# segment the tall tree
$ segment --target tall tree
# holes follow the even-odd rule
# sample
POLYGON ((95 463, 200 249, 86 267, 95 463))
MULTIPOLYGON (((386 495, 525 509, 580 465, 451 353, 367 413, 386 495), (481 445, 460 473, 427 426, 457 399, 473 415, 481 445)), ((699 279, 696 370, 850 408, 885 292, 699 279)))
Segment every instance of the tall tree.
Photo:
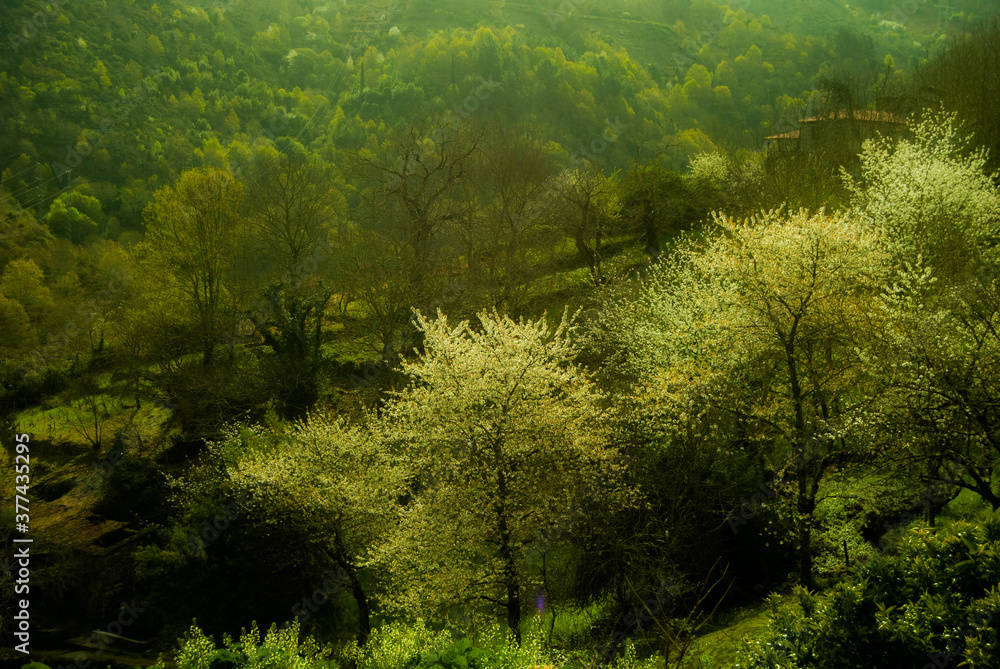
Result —
POLYGON ((409 280, 419 286, 439 265, 440 236, 446 226, 459 220, 466 212, 462 188, 466 178, 470 159, 479 147, 478 138, 458 127, 442 123, 424 132, 414 127, 394 135, 377 155, 366 149, 354 154, 353 161, 361 176, 367 179, 367 206, 374 219, 404 241, 413 257, 409 280))
POLYGON ((249 240, 247 220, 241 215, 244 193, 243 185, 227 171, 216 168, 199 168, 183 172, 175 186, 167 186, 158 190, 145 211, 146 225, 145 251, 158 269, 174 281, 196 316, 198 337, 204 366, 209 368, 213 364, 216 345, 222 341, 224 332, 233 327, 238 317, 238 306, 246 285, 239 280, 240 263, 246 256, 249 240))
POLYGON ((341 570, 359 613, 359 641, 363 643, 371 632, 371 596, 362 582, 362 567, 376 543, 386 537, 396 521, 396 500, 406 493, 408 467, 392 451, 372 416, 358 426, 316 415, 307 423, 269 433, 260 429, 246 429, 231 435, 225 448, 241 451, 241 455, 228 469, 229 479, 235 487, 257 501, 254 507, 264 514, 255 519, 263 524, 297 528, 303 545, 326 558, 328 565, 341 570))
POLYGON ((962 131, 974 136, 976 144, 988 148, 987 164, 990 171, 1000 170, 1000 112, 996 103, 1000 95, 1000 19, 994 15, 968 33, 954 40, 949 48, 920 69, 915 75, 915 102, 921 108, 939 106, 957 113, 963 124, 962 131))
POLYGON ((876 381, 863 355, 880 291, 889 276, 890 258, 879 235, 852 219, 802 213, 786 217, 775 213, 741 222, 720 216, 715 233, 701 244, 689 243, 653 269, 636 299, 626 299, 606 310, 597 332, 617 351, 618 361, 636 381, 633 409, 649 416, 666 434, 709 435, 735 418, 743 441, 762 445, 771 470, 790 486, 802 583, 812 584, 812 521, 821 482, 832 467, 850 463, 865 443, 856 426, 870 409, 876 381))
POLYGON ((425 131, 415 128, 397 133, 375 152, 367 148, 356 152, 350 160, 352 168, 363 180, 363 205, 361 214, 364 230, 351 262, 363 280, 357 295, 369 316, 365 328, 383 345, 382 358, 393 362, 398 350, 394 345, 409 327, 411 307, 433 304, 449 280, 457 255, 454 250, 455 228, 471 214, 467 188, 471 159, 480 146, 476 134, 461 126, 441 123, 425 131))
POLYGON ((670 171, 653 162, 635 166, 625 174, 620 184, 622 209, 622 215, 627 225, 637 231, 643 239, 647 253, 654 254, 658 252, 664 236, 678 233, 706 217, 713 200, 713 189, 705 186, 696 180, 686 180, 678 173, 670 171))
POLYGON ((986 170, 985 150, 971 150, 967 141, 960 138, 954 115, 926 113, 913 125, 913 139, 866 144, 861 157, 861 174, 857 180, 843 174, 852 196, 851 204, 858 216, 868 225, 882 230, 894 241, 899 261, 913 263, 920 257, 946 282, 963 281, 976 267, 983 250, 1000 238, 1000 194, 986 170))
POLYGON ((895 258, 905 270, 882 304, 886 327, 880 331, 885 351, 873 359, 889 385, 883 397, 886 429, 896 435, 901 448, 892 452, 897 464, 911 470, 915 464, 924 476, 976 492, 995 508, 1000 507, 1000 495, 994 490, 993 473, 1000 461, 1000 416, 996 412, 997 387, 994 381, 999 352, 996 331, 1000 306, 996 274, 996 242, 1000 235, 1000 191, 988 171, 986 151, 972 148, 961 138, 954 114, 925 114, 914 126, 914 138, 895 144, 867 144, 861 158, 861 179, 847 180, 856 210, 866 224, 885 233, 891 240, 895 258))
MULTIPOLYGON (((465 322, 455 325, 442 315, 433 321, 417 314, 418 325, 424 336, 425 350, 418 360, 403 364, 413 383, 389 402, 384 415, 391 438, 413 464, 414 497, 401 511, 398 529, 376 555, 375 563, 387 566, 394 582, 389 597, 392 606, 413 613, 443 614, 453 605, 484 604, 501 609, 518 644, 525 591, 539 584, 532 576, 525 554, 549 527, 564 521, 570 526, 585 495, 601 480, 614 479, 617 469, 604 427, 603 399, 583 370, 572 363, 578 349, 570 339, 571 322, 566 316, 554 330, 545 321, 519 322, 485 312, 480 314, 478 329, 465 322)), ((614 485, 604 495, 614 496, 614 485)))
POLYGON ((346 207, 332 171, 317 157, 308 155, 300 145, 289 151, 263 155, 255 167, 247 200, 258 248, 259 297, 249 309, 250 321, 276 358, 278 370, 277 376, 287 415, 301 415, 316 401, 317 379, 321 361, 322 327, 326 308, 334 292, 335 223, 346 207))
POLYGON ((620 208, 615 178, 606 176, 598 167, 588 164, 584 168, 566 171, 555 179, 551 187, 552 213, 561 224, 566 232, 573 240, 579 254, 586 264, 595 285, 602 285, 606 280, 603 270, 605 244, 614 233, 619 222, 620 208))
POLYGON ((886 298, 884 304, 887 326, 882 331, 885 342, 884 354, 874 361, 887 379, 890 391, 883 396, 884 424, 902 446, 891 453, 897 465, 922 472, 922 476, 975 492, 995 509, 1000 508, 1000 492, 994 482, 1000 460, 1000 286, 995 259, 963 284, 940 287, 931 272, 920 266, 909 271, 886 298))
POLYGON ((481 151, 477 153, 470 171, 474 185, 470 193, 474 203, 472 215, 465 217, 460 230, 462 252, 468 260, 468 278, 482 298, 479 305, 500 309, 516 309, 523 304, 528 288, 543 268, 544 262, 535 251, 545 236, 543 218, 539 215, 547 179, 555 172, 555 166, 539 141, 527 134, 524 128, 498 120, 487 126, 481 151))

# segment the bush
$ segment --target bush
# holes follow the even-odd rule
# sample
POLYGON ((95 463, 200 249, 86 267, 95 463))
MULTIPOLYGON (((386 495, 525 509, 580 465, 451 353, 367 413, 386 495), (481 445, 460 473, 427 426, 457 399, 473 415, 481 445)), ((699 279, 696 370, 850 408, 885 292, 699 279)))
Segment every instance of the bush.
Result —
POLYGON ((455 669, 459 668, 474 669, 484 669, 491 666, 497 661, 492 653, 474 645, 469 639, 464 638, 445 650, 428 654, 422 657, 416 669, 455 669))
POLYGON ((115 465, 102 487, 102 497, 95 508, 98 513, 108 518, 129 522, 139 526, 144 526, 150 523, 163 523, 167 521, 171 506, 166 501, 170 492, 167 484, 167 480, 154 460, 137 456, 127 455, 116 460, 115 465))
POLYGON ((410 624, 400 621, 392 622, 374 630, 363 648, 359 648, 352 643, 345 654, 346 658, 354 661, 359 669, 402 669, 414 666, 425 653, 429 653, 435 648, 444 647, 452 641, 449 631, 431 631, 425 625, 419 618, 416 623, 410 624))
MULTIPOLYGON (((333 651, 319 645, 309 636, 299 643, 300 629, 297 620, 282 628, 272 625, 263 641, 255 622, 248 631, 243 630, 238 642, 225 635, 222 648, 217 648, 211 637, 206 636, 196 624, 179 640, 175 660, 177 669, 333 669, 339 665, 329 658, 333 651)), ((159 663, 150 669, 163 669, 165 665, 161 656, 159 663)))
MULTIPOLYGON (((353 661, 358 669, 450 669, 454 667, 468 667, 472 669, 525 669, 548 666, 563 667, 593 664, 593 658, 577 658, 579 664, 568 664, 571 658, 557 651, 549 651, 543 648, 544 631, 540 619, 534 616, 523 622, 521 646, 513 643, 506 628, 493 621, 480 627, 472 640, 464 638, 455 643, 449 630, 431 631, 419 619, 413 624, 400 621, 389 623, 374 630, 366 645, 360 649, 352 643, 343 655, 345 662, 353 661)), ((610 666, 614 669, 634 669, 653 665, 636 662, 634 645, 628 641, 624 650, 610 666)))
POLYGON ((1000 513, 994 513, 982 524, 961 522, 936 530, 921 524, 903 536, 895 555, 883 555, 862 568, 850 579, 820 596, 797 588, 794 601, 778 607, 774 600, 773 621, 763 638, 748 643, 738 667, 773 668, 830 668, 852 666, 912 668, 941 667, 954 663, 970 667, 1000 667, 1000 643, 998 639, 1000 607, 1000 513))

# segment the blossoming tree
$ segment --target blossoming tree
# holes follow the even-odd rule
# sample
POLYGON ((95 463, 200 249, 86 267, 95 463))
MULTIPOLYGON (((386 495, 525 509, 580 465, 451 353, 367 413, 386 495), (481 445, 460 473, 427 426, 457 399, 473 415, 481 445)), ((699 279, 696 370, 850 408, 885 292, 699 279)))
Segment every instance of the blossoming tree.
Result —
POLYGON ((391 579, 387 603, 405 612, 442 616, 452 607, 481 604, 504 611, 513 636, 519 644, 523 594, 533 585, 528 548, 554 525, 571 527, 582 499, 603 487, 603 497, 614 496, 618 465, 605 428, 605 400, 583 369, 573 362, 578 350, 571 338, 572 321, 564 315, 559 325, 552 329, 545 319, 517 322, 496 313, 480 313, 478 328, 466 321, 456 324, 440 313, 434 320, 417 313, 416 321, 424 336, 424 352, 402 366, 412 383, 388 402, 382 417, 392 448, 412 462, 413 496, 400 510, 399 525, 371 562, 386 567, 391 579))

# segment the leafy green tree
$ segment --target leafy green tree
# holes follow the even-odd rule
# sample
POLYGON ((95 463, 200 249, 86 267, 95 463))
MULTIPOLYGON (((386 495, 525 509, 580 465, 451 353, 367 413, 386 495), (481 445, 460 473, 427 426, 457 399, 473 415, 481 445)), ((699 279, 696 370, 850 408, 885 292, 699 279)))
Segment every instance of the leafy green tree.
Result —
POLYGON ((885 348, 871 363, 885 376, 889 390, 882 398, 884 423, 901 447, 889 454, 898 465, 942 482, 975 492, 995 509, 1000 508, 1000 493, 994 480, 1000 463, 1000 410, 998 406, 1000 365, 1000 283, 995 252, 989 253, 990 262, 962 284, 941 286, 928 269, 916 267, 905 274, 883 302, 886 325, 881 331, 885 348))
POLYGON ((954 666, 989 667, 1000 662, 997 640, 997 619, 1000 597, 995 574, 1000 565, 1000 520, 995 513, 979 523, 962 522, 937 530, 921 525, 905 533, 895 554, 882 556, 862 566, 850 578, 822 594, 812 594, 798 588, 784 604, 772 599, 770 624, 761 637, 747 642, 735 666, 741 669, 872 667, 892 666, 907 669, 954 666))
POLYGON ((16 259, 32 258, 39 262, 48 254, 54 240, 49 229, 28 212, 20 208, 7 194, 0 190, 0 266, 4 267, 10 262, 16 259))
POLYGON ((51 291, 45 284, 43 271, 32 259, 16 259, 7 264, 0 276, 0 292, 8 299, 18 301, 34 324, 41 324, 45 318, 51 311, 55 304, 51 291))
POLYGON ((996 46, 1000 40, 1000 19, 994 16, 981 22, 972 29, 951 41, 948 48, 914 74, 914 95, 919 106, 931 108, 941 107, 956 114, 962 125, 961 131, 973 137, 975 143, 988 149, 987 165, 990 172, 1000 169, 1000 118, 995 100, 1000 96, 1000 82, 994 74, 1000 66, 1000 49, 996 46))
POLYGON ((441 264, 440 247, 445 227, 465 216, 464 187, 471 156, 478 150, 477 138, 467 136, 455 128, 440 124, 425 134, 415 128, 396 134, 388 143, 386 150, 377 155, 366 149, 357 153, 354 159, 362 174, 369 182, 367 206, 408 246, 412 259, 411 282, 418 287, 441 264))
MULTIPOLYGON (((412 615, 443 615, 451 606, 484 604, 501 609, 518 644, 526 591, 536 585, 526 555, 546 530, 559 523, 569 526, 579 519, 578 506, 599 481, 612 481, 619 469, 607 440, 603 397, 573 360, 579 350, 570 338, 572 321, 565 316, 555 329, 544 321, 520 322, 486 312, 479 314, 479 329, 465 322, 454 325, 443 315, 432 321, 417 313, 417 321, 426 345, 418 360, 402 364, 413 383, 390 399, 383 412, 389 438, 411 464, 416 486, 412 498, 400 511, 399 524, 388 541, 380 547, 371 563, 386 567, 391 577, 386 603, 412 615)), ((616 495, 613 483, 604 494, 608 499, 616 495)))
POLYGON ((77 244, 83 244, 87 238, 100 232, 100 225, 104 219, 99 200, 76 191, 72 191, 55 199, 44 219, 54 234, 69 239, 77 244))
POLYGON ((278 65, 288 52, 291 42, 291 38, 287 29, 277 24, 271 24, 268 28, 256 33, 252 39, 252 46, 259 55, 274 65, 278 65))
POLYGON ((370 316, 365 328, 383 345, 382 358, 390 362, 399 350, 394 347, 400 336, 409 327, 411 307, 432 304, 442 290, 455 263, 455 227, 470 214, 466 188, 473 155, 479 150, 479 138, 466 131, 442 122, 425 133, 414 127, 395 134, 377 153, 367 148, 352 154, 351 165, 362 178, 363 198, 361 217, 366 229, 360 235, 352 262, 364 278, 356 295, 370 316))
POLYGON ((901 447, 890 453, 896 463, 907 468, 916 467, 923 475, 974 491, 995 508, 1000 507, 1000 497, 993 483, 995 469, 1000 462, 1000 417, 994 409, 997 389, 993 379, 999 350, 995 330, 1000 299, 997 292, 995 243, 1000 230, 1000 193, 986 169, 985 151, 968 149, 967 141, 960 139, 953 115, 925 114, 914 127, 914 138, 896 144, 867 144, 861 158, 862 172, 858 181, 845 177, 853 196, 853 205, 869 226, 886 231, 898 262, 907 268, 882 304, 886 328, 879 330, 885 350, 873 359, 891 389, 883 397, 884 422, 901 447))
POLYGON ((625 173, 620 183, 622 208, 622 215, 628 225, 640 233, 648 253, 655 253, 659 250, 663 237, 687 229, 707 216, 712 200, 713 188, 695 180, 685 180, 679 173, 670 171, 653 162, 637 166, 625 173))
POLYGON ((363 318, 348 322, 348 326, 370 345, 383 364, 394 365, 400 352, 411 348, 412 334, 410 307, 431 301, 430 292, 426 286, 416 286, 405 278, 412 269, 407 244, 380 231, 360 229, 352 232, 347 243, 345 257, 345 287, 363 309, 363 318))
POLYGON ((183 172, 175 186, 167 186, 157 190, 145 212, 147 230, 143 249, 152 266, 170 283, 174 283, 195 315, 197 326, 197 336, 205 368, 213 365, 216 345, 222 342, 224 333, 234 327, 238 305, 244 296, 245 284, 239 280, 240 261, 245 259, 249 239, 246 219, 241 215, 244 193, 244 186, 227 171, 216 168, 199 168, 183 172))
POLYGON ((4 357, 12 356, 26 350, 37 343, 37 335, 23 306, 20 302, 10 299, 0 294, 0 350, 4 351, 4 357))
POLYGON ((538 248, 549 234, 540 215, 546 182, 555 170, 555 166, 541 144, 527 133, 525 128, 497 123, 487 127, 481 152, 477 153, 470 171, 474 185, 470 194, 475 200, 473 215, 464 218, 460 224, 461 248, 468 259, 468 279, 473 291, 482 295, 479 306, 515 310, 524 304, 531 284, 545 268, 544 260, 539 257, 538 248))
POLYGON ((550 214, 558 220, 567 234, 572 238, 578 252, 590 271, 591 279, 595 285, 602 285, 606 280, 603 269, 605 245, 618 229, 621 204, 618 198, 616 177, 610 177, 594 166, 588 164, 582 169, 568 170, 557 177, 551 185, 550 214))

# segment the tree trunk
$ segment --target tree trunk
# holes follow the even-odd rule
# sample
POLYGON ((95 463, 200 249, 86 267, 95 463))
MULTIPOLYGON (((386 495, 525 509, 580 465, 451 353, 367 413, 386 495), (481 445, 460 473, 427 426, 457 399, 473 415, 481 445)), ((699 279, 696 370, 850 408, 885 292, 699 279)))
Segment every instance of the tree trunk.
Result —
POLYGON ((203 367, 208 368, 214 365, 214 341, 206 341, 203 346, 203 367))
POLYGON ((346 572, 350 583, 352 595, 358 605, 359 611, 359 623, 358 642, 359 646, 364 645, 369 637, 371 632, 370 613, 370 607, 365 593, 357 577, 356 569, 351 566, 350 567, 344 566, 346 572))
POLYGON ((815 509, 815 497, 809 494, 808 482, 801 472, 798 478, 797 510, 799 515, 798 522, 798 544, 800 579, 801 585, 809 589, 815 589, 815 583, 813 577, 813 558, 811 548, 811 528, 812 516, 815 509))
POLYGON ((791 395, 795 411, 795 450, 801 462, 796 473, 797 483, 797 493, 796 506, 798 517, 798 543, 800 582, 803 587, 815 589, 812 571, 813 559, 811 548, 811 527, 818 479, 810 490, 808 470, 815 467, 809 460, 813 455, 807 452, 808 441, 806 436, 804 399, 795 358, 795 342, 801 314, 797 314, 794 319, 785 346, 786 362, 788 370, 791 395))
POLYGON ((520 618, 521 613, 520 590, 513 554, 510 544, 510 532, 507 524, 505 503, 507 498, 506 478, 502 470, 498 475, 498 486, 499 500, 497 506, 498 526, 500 538, 500 555, 504 565, 504 578, 507 599, 506 604, 508 625, 514 635, 516 644, 520 647, 521 641, 520 618))
POLYGON ((350 585, 352 597, 354 598, 359 610, 359 620, 358 645, 361 646, 365 644, 371 633, 370 613, 370 604, 357 576, 357 567, 348 557, 339 531, 334 531, 334 537, 337 553, 333 556, 335 561, 346 573, 350 585))
POLYGON ((648 255, 655 255, 658 250, 658 233, 655 215, 649 203, 644 203, 644 210, 642 215, 645 241, 646 251, 648 255))

